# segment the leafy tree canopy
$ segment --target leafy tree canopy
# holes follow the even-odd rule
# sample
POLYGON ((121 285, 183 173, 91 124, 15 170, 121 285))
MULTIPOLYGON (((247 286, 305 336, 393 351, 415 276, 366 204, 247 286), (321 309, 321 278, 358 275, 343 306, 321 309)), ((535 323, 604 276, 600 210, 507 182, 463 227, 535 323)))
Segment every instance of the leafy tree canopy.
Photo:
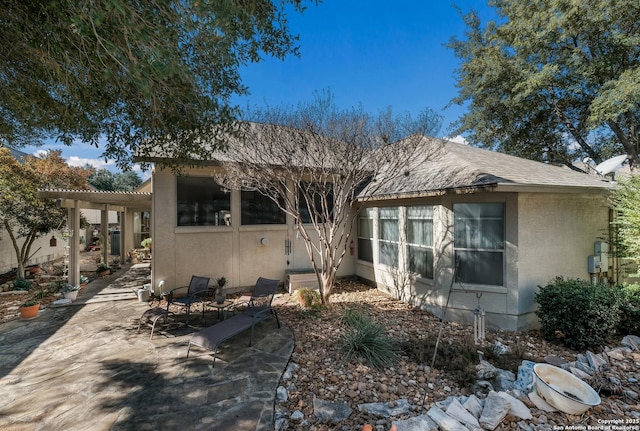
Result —
POLYGON ((44 200, 37 197, 37 189, 88 189, 86 179, 90 172, 84 168, 70 167, 61 156, 61 151, 49 151, 42 157, 27 156, 18 161, 7 148, 0 147, 0 225, 8 234, 17 256, 19 277, 24 277, 24 267, 28 261, 32 244, 37 237, 64 226, 67 214, 65 208, 59 208, 54 200, 48 199, 44 200))
POLYGON ((492 0, 489 4, 496 9, 499 19, 482 25, 476 13, 472 12, 464 16, 467 27, 466 38, 462 40, 452 39, 448 45, 463 62, 456 75, 459 94, 452 102, 459 104, 469 103, 469 110, 454 125, 452 134, 464 134, 474 144, 533 159, 569 164, 577 156, 587 156, 598 162, 620 152, 628 155, 633 165, 637 165, 640 140, 640 5, 637 0, 536 0, 523 2, 519 0, 492 0))
POLYGON ((170 145, 176 157, 190 152, 207 156, 211 147, 198 146, 198 138, 220 144, 210 126, 215 123, 219 129, 231 125, 238 112, 230 103, 230 95, 247 93, 238 73, 238 68, 249 62, 258 62, 264 54, 282 58, 289 54, 297 54, 297 38, 289 33, 285 11, 287 4, 302 12, 302 0, 248 0, 244 1, 158 0, 125 1, 121 0, 60 0, 40 2, 9 0, 0 9, 0 96, 0 139, 15 147, 54 138, 70 145, 77 139, 95 144, 104 136, 107 140, 104 156, 115 159, 121 167, 129 166, 132 152, 146 139, 153 139, 156 146, 170 145))
POLYGON ((632 260, 636 265, 640 265, 640 176, 631 176, 621 181, 613 194, 612 199, 613 206, 617 211, 617 216, 613 224, 617 234, 618 242, 617 246, 619 254, 632 260))
POLYGON ((87 180, 90 185, 101 191, 116 191, 127 192, 132 191, 140 185, 142 181, 138 174, 132 171, 127 171, 123 173, 113 173, 106 168, 98 169, 90 168, 92 172, 91 173, 87 180))

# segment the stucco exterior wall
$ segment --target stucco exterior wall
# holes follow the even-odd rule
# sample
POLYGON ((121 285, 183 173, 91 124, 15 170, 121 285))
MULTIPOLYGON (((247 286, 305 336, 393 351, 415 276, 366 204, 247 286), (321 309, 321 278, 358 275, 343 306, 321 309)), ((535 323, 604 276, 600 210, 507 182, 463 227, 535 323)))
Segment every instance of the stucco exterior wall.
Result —
MULTIPOLYGON (((484 192, 473 194, 452 194, 432 198, 378 202, 369 206, 389 206, 434 205, 434 279, 415 278, 378 263, 378 242, 373 240, 374 263, 359 261, 355 265, 356 274, 394 296, 428 310, 441 317, 446 313, 446 319, 472 323, 474 309, 479 306, 486 312, 486 326, 508 330, 528 329, 537 326, 534 296, 538 286, 559 275, 570 277, 589 277, 586 268, 587 256, 593 253, 593 241, 605 234, 608 221, 608 211, 605 197, 595 196, 539 193, 509 193, 484 192), (453 225, 454 221, 453 208, 454 203, 487 203, 502 202, 505 206, 505 233, 503 286, 489 286, 452 283, 454 270, 453 225)), ((377 219, 374 219, 374 238, 378 238, 379 233, 377 219)), ((401 231, 405 221, 400 220, 401 231)))
POLYGON ((585 195, 520 193, 518 200, 520 223, 518 235, 520 241, 518 266, 519 270, 518 282, 520 293, 520 308, 522 313, 531 313, 526 320, 536 320, 533 314, 536 308, 535 301, 535 294, 538 290, 538 286, 543 286, 558 276, 586 279, 590 278, 587 268, 588 255, 594 255, 594 241, 608 239, 609 209, 605 195, 585 195))
MULTIPOLYGON (((64 242, 59 232, 53 232, 46 236, 36 239, 31 249, 32 256, 27 265, 32 265, 44 263, 54 260, 63 256, 64 252, 64 242), (57 244, 54 248, 50 246, 50 240, 52 233, 57 238, 57 244)), ((6 273, 17 267, 17 261, 16 254, 8 234, 4 229, 0 229, 0 273, 6 273)), ((19 246, 23 245, 24 239, 18 239, 19 246)))
MULTIPOLYGON (((177 226, 177 209, 176 176, 169 170, 157 169, 153 175, 153 206, 152 229, 153 242, 152 281, 156 293, 161 293, 157 285, 164 280, 164 290, 188 284, 192 275, 209 276, 212 283, 221 276, 227 277, 227 291, 237 291, 252 287, 260 276, 285 281, 285 270, 311 268, 311 262, 303 241, 298 235, 292 218, 288 216, 286 225, 240 225, 240 191, 231 191, 231 226, 177 226), (291 246, 286 248, 287 239, 291 246)), ((184 170, 184 175, 201 176, 211 176, 213 168, 193 168, 184 170)), ((353 274, 353 266, 347 261, 340 271, 340 275, 353 274)))

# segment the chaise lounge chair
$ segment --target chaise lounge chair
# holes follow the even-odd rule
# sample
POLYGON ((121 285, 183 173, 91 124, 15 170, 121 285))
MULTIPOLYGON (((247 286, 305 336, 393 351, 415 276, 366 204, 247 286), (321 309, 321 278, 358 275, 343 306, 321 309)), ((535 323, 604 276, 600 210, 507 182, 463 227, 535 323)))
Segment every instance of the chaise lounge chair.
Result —
POLYGON ((215 366, 215 362, 219 346, 223 342, 251 328, 251 333, 249 346, 252 345, 255 324, 264 320, 272 314, 275 316, 278 328, 280 328, 280 324, 276 311, 272 306, 272 301, 280 280, 273 280, 260 277, 257 282, 253 290, 251 298, 248 302, 246 309, 218 323, 204 329, 193 335, 189 343, 187 357, 188 358, 192 345, 213 351, 213 366, 215 366))

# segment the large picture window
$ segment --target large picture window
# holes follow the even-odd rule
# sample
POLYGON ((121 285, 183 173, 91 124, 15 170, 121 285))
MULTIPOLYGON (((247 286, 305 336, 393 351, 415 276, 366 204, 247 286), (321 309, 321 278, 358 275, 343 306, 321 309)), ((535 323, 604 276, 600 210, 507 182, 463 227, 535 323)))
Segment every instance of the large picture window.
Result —
POLYGON ((399 227, 399 220, 398 218, 399 212, 398 208, 379 208, 379 229, 380 233, 379 246, 379 262, 392 267, 398 267, 399 227))
POLYGON ((409 271, 422 277, 427 278, 433 278, 433 263, 434 259, 433 242, 433 206, 413 206, 407 208, 407 245, 408 267, 409 271))
POLYGON ((177 226, 206 226, 227 225, 231 225, 230 200, 230 195, 229 191, 222 188, 212 179, 207 177, 194 177, 182 176, 177 178, 177 226))
POLYGON ((372 208, 368 208, 361 211, 358 218, 358 259, 369 262, 373 262, 373 223, 374 211, 372 208))
POLYGON ((271 198, 265 196, 257 191, 241 191, 241 225, 248 225, 275 224, 286 224, 286 215, 271 198))
POLYGON ((502 286, 504 274, 504 240, 505 236, 504 213, 504 203, 477 203, 475 204, 454 204, 454 246, 457 269, 456 274, 456 281, 464 283, 502 286))

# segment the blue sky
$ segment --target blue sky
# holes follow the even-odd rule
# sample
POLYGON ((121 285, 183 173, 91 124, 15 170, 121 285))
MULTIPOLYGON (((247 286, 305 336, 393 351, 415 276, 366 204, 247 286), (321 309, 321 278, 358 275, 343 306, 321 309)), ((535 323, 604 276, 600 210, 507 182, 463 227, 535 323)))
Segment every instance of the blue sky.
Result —
MULTIPOLYGON (((445 107, 456 94, 454 71, 460 65, 452 51, 444 46, 452 36, 462 38, 465 30, 464 23, 453 2, 445 0, 400 0, 395 2, 383 1, 326 0, 318 5, 310 4, 304 14, 293 14, 289 16, 291 32, 300 34, 300 57, 287 57, 284 61, 268 58, 262 62, 244 67, 241 72, 242 80, 249 88, 251 95, 232 99, 242 107, 268 104, 273 106, 294 105, 301 101, 312 100, 314 91, 331 90, 339 107, 346 108, 362 104, 367 111, 376 113, 390 106, 394 112, 409 112, 415 115, 425 108, 431 108, 445 118, 440 135, 447 136, 447 127, 463 113, 464 108, 456 106, 445 107)), ((100 158, 101 150, 83 143, 78 143, 71 147, 53 144, 37 148, 28 148, 22 151, 33 152, 39 149, 60 148, 71 165, 91 164, 116 171, 114 163, 100 158)), ((494 17, 493 11, 485 5, 487 1, 459 0, 454 3, 464 12, 474 9, 479 12, 483 22, 494 17)))

